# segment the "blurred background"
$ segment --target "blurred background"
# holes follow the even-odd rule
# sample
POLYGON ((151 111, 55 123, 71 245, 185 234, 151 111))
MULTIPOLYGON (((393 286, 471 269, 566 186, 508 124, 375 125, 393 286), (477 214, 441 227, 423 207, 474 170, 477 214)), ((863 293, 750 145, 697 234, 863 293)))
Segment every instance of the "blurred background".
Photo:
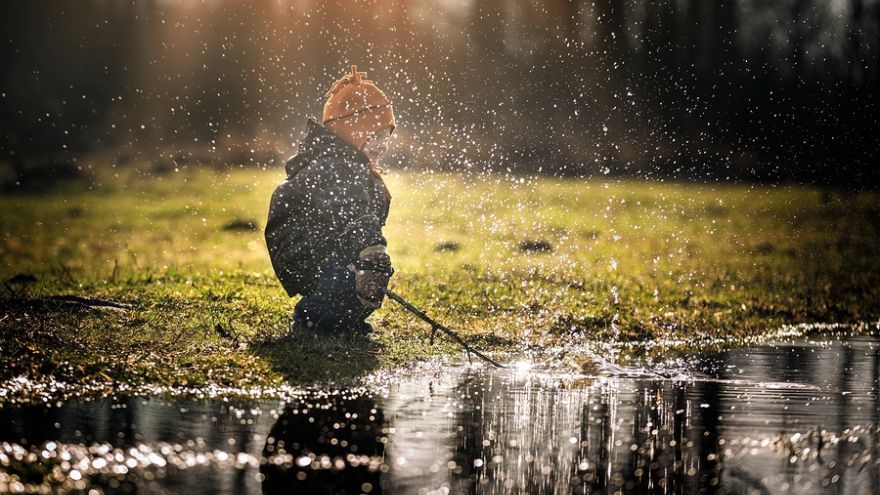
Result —
POLYGON ((320 117, 326 89, 354 63, 393 99, 399 124, 389 167, 640 178, 658 180, 797 182, 848 188, 875 188, 878 183, 878 72, 880 0, 381 0, 359 1, 321 0, 8 0, 0 4, 0 186, 4 190, 38 189, 95 167, 141 167, 147 174, 187 167, 277 167, 294 151, 308 116, 320 117))

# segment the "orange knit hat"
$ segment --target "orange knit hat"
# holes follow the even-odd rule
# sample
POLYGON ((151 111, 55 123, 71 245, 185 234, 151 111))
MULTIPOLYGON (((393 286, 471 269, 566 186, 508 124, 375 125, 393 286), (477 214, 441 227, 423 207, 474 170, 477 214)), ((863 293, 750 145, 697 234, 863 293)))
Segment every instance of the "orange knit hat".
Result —
POLYGON ((357 71, 356 65, 352 65, 352 72, 337 80, 326 94, 327 99, 323 111, 323 124, 334 133, 359 149, 362 148, 369 134, 390 127, 393 133, 395 123, 391 103, 384 93, 375 86, 373 82, 366 79, 366 73, 357 71))

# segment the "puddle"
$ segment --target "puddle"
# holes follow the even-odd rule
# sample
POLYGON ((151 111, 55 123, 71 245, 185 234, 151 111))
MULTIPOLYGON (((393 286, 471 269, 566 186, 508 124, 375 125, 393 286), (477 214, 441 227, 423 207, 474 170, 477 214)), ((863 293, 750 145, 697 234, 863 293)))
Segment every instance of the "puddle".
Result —
POLYGON ((646 370, 626 369, 594 376, 574 376, 516 366, 504 370, 456 367, 399 378, 374 392, 363 390, 302 395, 287 402, 264 400, 240 401, 122 397, 91 402, 68 401, 56 406, 6 406, 0 409, 0 492, 15 491, 193 493, 599 493, 863 493, 880 491, 880 337, 834 338, 827 341, 804 341, 730 350, 686 362, 688 367, 665 377, 646 370))

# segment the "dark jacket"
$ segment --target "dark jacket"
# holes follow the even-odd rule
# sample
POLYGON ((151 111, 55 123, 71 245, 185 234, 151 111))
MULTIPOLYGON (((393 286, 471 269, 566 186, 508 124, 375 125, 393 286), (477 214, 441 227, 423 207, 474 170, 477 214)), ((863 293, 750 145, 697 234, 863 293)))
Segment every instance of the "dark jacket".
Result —
POLYGON ((289 295, 309 294, 329 263, 354 261, 363 248, 377 244, 385 245, 386 241, 381 231, 388 216, 390 199, 382 179, 370 170, 369 160, 365 154, 310 118, 307 124, 307 134, 301 141, 297 154, 286 163, 287 178, 276 189, 271 200, 268 220, 265 231, 266 240, 274 270, 289 295))

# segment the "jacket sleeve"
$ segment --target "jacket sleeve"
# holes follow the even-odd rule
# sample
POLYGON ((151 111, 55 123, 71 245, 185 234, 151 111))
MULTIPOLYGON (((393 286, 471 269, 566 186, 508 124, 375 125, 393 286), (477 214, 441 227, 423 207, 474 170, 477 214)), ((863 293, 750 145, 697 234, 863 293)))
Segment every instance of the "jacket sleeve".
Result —
POLYGON ((304 190, 308 191, 307 198, 311 211, 320 217, 318 224, 329 226, 328 232, 323 235, 337 238, 340 244, 351 248, 351 253, 357 253, 366 247, 378 244, 387 245, 381 230, 383 222, 370 210, 370 197, 361 180, 340 165, 328 160, 321 160, 311 165, 300 174, 298 178, 303 181, 304 190))

